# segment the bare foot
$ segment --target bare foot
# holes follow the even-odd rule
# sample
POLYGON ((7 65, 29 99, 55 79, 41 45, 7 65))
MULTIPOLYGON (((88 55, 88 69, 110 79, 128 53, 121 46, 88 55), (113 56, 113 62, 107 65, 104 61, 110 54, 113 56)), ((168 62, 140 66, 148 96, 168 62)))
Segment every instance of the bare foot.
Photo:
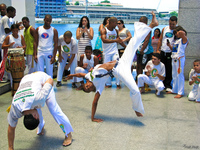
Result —
POLYGON ((102 122, 103 122, 103 119, 101 119, 93 118, 92 121, 95 122, 99 122, 97 123, 102 122))
POLYGON ((117 85, 117 89, 121 89, 121 85, 117 85))
POLYGON ((145 93, 145 90, 143 86, 140 90, 141 95, 143 93, 145 93))
POLYGON ((44 135, 44 127, 43 125, 42 131, 36 135, 44 135))
POLYGON ((106 84, 105 88, 111 88, 113 86, 111 85, 107 86, 106 84))
POLYGON ((143 115, 139 112, 135 111, 136 115, 139 117, 143 117, 143 115))
POLYGON ((81 87, 80 85, 77 89, 76 87, 76 90, 82 90, 83 88, 82 84, 81 87))
POLYGON ((200 101, 195 101, 196 103, 200 103, 200 101))
POLYGON ((152 21, 149 26, 149 27, 153 28, 159 25, 158 21, 157 21, 155 13, 153 11, 151 12, 152 16, 152 21))
POLYGON ((63 147, 64 145, 65 147, 71 145, 72 141, 72 137, 71 132, 67 135, 68 137, 65 136, 65 139, 63 143, 63 147))
POLYGON ((183 96, 181 95, 177 94, 179 95, 177 95, 173 98, 181 98, 183 96))

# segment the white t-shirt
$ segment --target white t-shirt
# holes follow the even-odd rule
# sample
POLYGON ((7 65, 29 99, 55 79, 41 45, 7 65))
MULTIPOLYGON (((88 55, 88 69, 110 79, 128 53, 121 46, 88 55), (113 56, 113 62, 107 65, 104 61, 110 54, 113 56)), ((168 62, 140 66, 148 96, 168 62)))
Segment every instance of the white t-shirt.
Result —
MULTIPOLYGON (((118 53, 117 43, 116 42, 112 43, 106 43, 102 42, 103 50, 104 55, 111 55, 117 53, 118 53)), ((107 33, 106 34, 106 39, 108 39, 113 40, 117 38, 117 33, 115 29, 114 29, 111 31, 106 28, 108 27, 105 27, 107 33)))
POLYGON ((155 80, 160 79, 158 77, 153 74, 156 73, 158 70, 158 74, 159 74, 164 77, 165 77, 165 66, 161 61, 159 65, 155 65, 151 62, 153 61, 151 60, 149 61, 148 62, 145 67, 144 72, 145 72, 149 71, 147 69, 148 64, 151 68, 150 78, 151 80, 155 80))
POLYGON ((182 43, 182 39, 181 38, 177 40, 176 40, 173 46, 172 52, 172 56, 171 57, 175 59, 178 59, 180 57, 185 56, 185 48, 187 47, 188 41, 184 44, 182 43))
POLYGON ((76 40, 75 40, 72 36, 71 41, 68 45, 64 40, 64 38, 62 34, 59 38, 58 42, 58 46, 61 46, 61 50, 66 53, 69 54, 77 54, 78 53, 78 49, 76 40))
POLYGON ((85 78, 92 82, 93 82, 93 83, 96 88, 96 93, 99 92, 100 96, 105 86, 105 84, 109 77, 109 75, 104 76, 100 78, 96 78, 95 76, 101 74, 106 74, 108 71, 107 70, 103 68, 99 68, 99 66, 102 64, 97 64, 99 65, 96 65, 92 71, 92 72, 87 73, 85 76, 85 78))
POLYGON ((170 52, 172 51, 170 49, 167 45, 167 38, 172 46, 174 43, 174 37, 173 30, 170 29, 168 25, 166 28, 165 26, 163 33, 163 37, 162 42, 161 51, 169 53, 170 52))
POLYGON ((23 116, 22 112, 26 110, 34 109, 43 107, 46 99, 38 100, 35 99, 37 94, 39 93, 47 79, 51 78, 50 76, 43 72, 34 72, 36 73, 29 74, 23 77, 20 83, 19 87, 14 96, 12 102, 11 109, 8 115, 8 123, 13 127, 15 127, 17 124, 19 118, 23 116))
POLYGON ((52 27, 48 28, 50 29, 45 29, 43 28, 45 27, 41 26, 39 27, 38 28, 38 38, 39 36, 38 45, 38 51, 45 52, 53 51, 54 47, 54 40, 53 42, 54 34, 54 28, 52 27))
MULTIPOLYGON (((194 80, 191 78, 194 76, 197 76, 200 80, 200 73, 198 73, 193 69, 192 68, 189 74, 189 81, 190 81, 194 80)), ((199 83, 200 82, 196 81, 194 82, 194 86, 199 85, 199 83)))
POLYGON ((7 36, 11 34, 11 32, 7 34, 6 34, 4 29, 9 28, 10 30, 10 28, 12 24, 12 23, 7 15, 5 15, 1 20, 1 27, 0 31, 1 33, 1 38, 0 43, 3 44, 4 40, 6 37, 7 36))
POLYGON ((88 64, 86 70, 88 70, 89 72, 90 68, 94 67, 94 55, 92 53, 90 61, 88 58, 87 60, 87 58, 85 54, 84 53, 83 64, 87 63, 88 64))
POLYGON ((16 48, 18 46, 22 47, 21 39, 21 35, 18 34, 18 38, 14 38, 12 34, 10 35, 9 36, 9 44, 15 42, 12 46, 12 47, 9 48, 16 48))

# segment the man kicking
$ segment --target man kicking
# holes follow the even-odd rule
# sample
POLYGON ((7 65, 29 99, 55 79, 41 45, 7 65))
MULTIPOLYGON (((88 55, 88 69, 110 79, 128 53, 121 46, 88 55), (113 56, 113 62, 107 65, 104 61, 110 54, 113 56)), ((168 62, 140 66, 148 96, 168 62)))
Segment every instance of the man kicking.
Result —
MULTIPOLYGON (((8 140, 9 148, 10 150, 14 149, 14 145, 15 129, 19 118, 23 117, 21 116, 25 116, 24 121, 28 114, 29 116, 31 115, 33 119, 39 120, 39 125, 37 124, 34 128, 30 127, 33 126, 34 122, 30 122, 28 129, 34 129, 38 126, 37 134, 39 135, 43 135, 44 133, 44 125, 45 123, 43 119, 42 112, 40 108, 45 106, 45 102, 51 114, 59 125, 65 134, 65 139, 63 143, 63 146, 67 146, 71 144, 72 140, 72 136, 71 133, 73 130, 69 120, 65 114, 62 111, 58 104, 57 104, 54 91, 52 87, 53 85, 53 80, 50 76, 43 72, 34 72, 36 73, 29 74, 23 77, 21 81, 18 89, 13 98, 10 111, 8 115, 8 124, 9 122, 8 131, 8 140)), ((25 127, 27 128, 26 124, 25 127)))
POLYGON ((136 84, 131 72, 131 67, 133 59, 135 55, 135 53, 140 44, 145 38, 152 29, 153 28, 158 25, 158 22, 154 13, 152 11, 152 21, 150 25, 148 27, 145 23, 137 22, 133 25, 135 29, 134 36, 129 42, 129 43, 126 48, 124 53, 119 61, 117 60, 116 60, 102 64, 96 65, 92 72, 85 74, 86 73, 81 73, 68 75, 67 79, 71 79, 73 77, 84 77, 89 80, 87 80, 86 84, 84 84, 83 89, 86 93, 87 92, 95 91, 96 93, 93 100, 92 109, 91 120, 95 122, 101 122, 104 120, 96 118, 95 119, 95 114, 97 106, 98 101, 102 92, 104 88, 105 83, 109 77, 109 75, 114 75, 115 77, 120 79, 130 90, 130 95, 132 102, 132 107, 135 111, 135 112, 138 117, 142 117, 144 113, 144 109, 142 101, 140 92, 137 85, 136 84))

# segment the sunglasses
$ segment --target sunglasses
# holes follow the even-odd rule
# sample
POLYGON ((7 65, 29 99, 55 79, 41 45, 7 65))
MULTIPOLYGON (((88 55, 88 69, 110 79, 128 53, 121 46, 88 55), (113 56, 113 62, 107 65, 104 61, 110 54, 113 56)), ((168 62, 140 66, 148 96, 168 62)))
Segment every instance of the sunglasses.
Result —
POLYGON ((118 25, 123 23, 117 23, 118 25))

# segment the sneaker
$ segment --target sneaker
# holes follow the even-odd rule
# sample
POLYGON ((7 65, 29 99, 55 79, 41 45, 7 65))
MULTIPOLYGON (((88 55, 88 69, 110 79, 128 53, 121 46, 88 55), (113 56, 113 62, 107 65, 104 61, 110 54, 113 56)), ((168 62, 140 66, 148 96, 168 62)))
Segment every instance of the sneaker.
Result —
POLYGON ((56 87, 58 87, 62 86, 61 82, 59 81, 57 81, 56 87))
POLYGON ((166 92, 172 92, 172 89, 168 88, 166 88, 166 92))

